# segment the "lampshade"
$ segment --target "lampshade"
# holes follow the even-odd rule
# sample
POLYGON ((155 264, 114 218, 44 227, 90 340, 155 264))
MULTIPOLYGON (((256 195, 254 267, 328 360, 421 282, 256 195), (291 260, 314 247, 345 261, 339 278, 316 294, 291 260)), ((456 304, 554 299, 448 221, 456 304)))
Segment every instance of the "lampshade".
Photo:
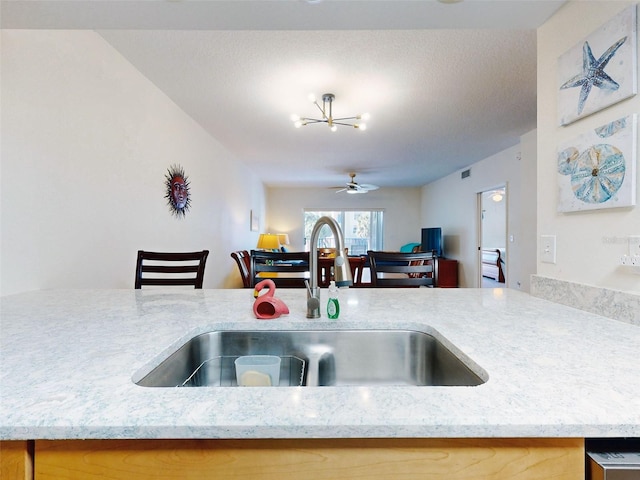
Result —
POLYGON ((260 234, 257 246, 258 249, 267 250, 277 250, 281 247, 278 239, 278 235, 274 234, 260 234))
POLYGON ((277 234, 279 243, 281 246, 284 245, 289 245, 290 243, 289 239, 288 234, 284 234, 280 233, 281 234, 277 234))

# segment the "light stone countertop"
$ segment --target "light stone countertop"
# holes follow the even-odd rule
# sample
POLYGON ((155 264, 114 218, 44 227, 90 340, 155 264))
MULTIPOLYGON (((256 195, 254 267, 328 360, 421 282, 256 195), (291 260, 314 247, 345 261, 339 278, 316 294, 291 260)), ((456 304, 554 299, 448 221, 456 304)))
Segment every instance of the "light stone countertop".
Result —
MULTIPOLYGON (((0 439, 257 438, 467 437, 640 437, 640 328, 539 299, 510 289, 340 289, 341 319, 306 319, 305 290, 279 289, 275 294, 289 305, 291 314, 276 320, 257 320, 252 316, 252 290, 47 290, 1 298, 0 348, 0 439), (135 385, 131 379, 152 369, 173 350, 197 333, 223 329, 304 329, 367 328, 426 330, 432 328, 490 375, 486 384, 473 387, 258 387, 148 388, 135 385)), ((328 295, 323 289, 323 307, 328 295)))

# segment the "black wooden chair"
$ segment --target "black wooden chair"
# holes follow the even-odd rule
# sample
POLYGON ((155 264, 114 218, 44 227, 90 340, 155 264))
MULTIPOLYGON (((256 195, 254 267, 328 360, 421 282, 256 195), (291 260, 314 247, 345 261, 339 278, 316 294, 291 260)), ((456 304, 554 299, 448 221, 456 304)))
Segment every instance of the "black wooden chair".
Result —
POLYGON ((236 262, 242 278, 244 288, 252 288, 251 279, 251 258, 249 252, 246 250, 242 250, 240 251, 235 251, 230 254, 231 256, 236 262))
POLYGON ((368 254, 371 272, 372 287, 435 287, 436 281, 435 256, 433 252, 420 252, 414 253, 373 251, 369 250, 368 254))
POLYGON ((202 289, 206 261, 209 251, 205 250, 196 252, 178 253, 150 252, 138 250, 135 280, 135 289, 141 289, 142 285, 153 286, 193 286, 197 289, 202 289))
POLYGON ((309 260, 310 256, 309 252, 274 252, 251 250, 251 272, 252 288, 261 281, 268 278, 274 281, 276 287, 293 288, 305 288, 305 279, 309 280, 309 276, 303 273, 310 271, 309 260))

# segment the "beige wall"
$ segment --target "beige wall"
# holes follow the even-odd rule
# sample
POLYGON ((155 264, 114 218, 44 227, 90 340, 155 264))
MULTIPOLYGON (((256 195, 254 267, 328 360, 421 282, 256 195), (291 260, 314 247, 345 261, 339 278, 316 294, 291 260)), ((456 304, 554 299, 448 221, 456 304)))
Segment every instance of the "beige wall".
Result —
POLYGON ((228 152, 93 31, 33 31, 2 30, 2 193, 1 293, 5 295, 30 290, 54 288, 133 288, 136 250, 184 250, 207 249, 211 250, 204 287, 242 286, 229 252, 256 241, 257 235, 249 230, 249 212, 254 208, 264 216, 265 193, 261 182, 246 168, 234 161, 228 152), (191 182, 192 208, 183 220, 171 216, 164 197, 164 176, 170 164, 182 164, 191 182))
POLYGON ((459 286, 464 287, 477 287, 479 283, 479 260, 478 255, 479 235, 478 193, 507 184, 507 237, 513 236, 513 241, 507 241, 507 287, 529 291, 529 277, 535 270, 535 167, 535 130, 524 136, 518 145, 471 165, 471 175, 463 180, 459 171, 423 187, 421 205, 422 224, 442 227, 445 243, 445 256, 459 260, 459 286))
POLYGON ((359 195, 337 194, 332 189, 312 188, 267 188, 268 216, 264 231, 288 233, 294 250, 304 250, 303 213, 305 209, 325 210, 336 209, 384 209, 384 248, 388 250, 398 250, 402 245, 412 242, 420 242, 421 225, 420 218, 420 188, 384 188, 359 195))
POLYGON ((557 58, 628 6, 637 3, 629 1, 571 1, 538 30, 538 206, 537 213, 538 235, 557 235, 557 264, 538 263, 537 270, 539 275, 565 281, 636 293, 640 292, 640 275, 632 273, 630 268, 619 265, 620 256, 628 252, 627 236, 640 234, 640 206, 566 214, 556 212, 557 196, 556 147, 559 143, 606 123, 640 111, 640 96, 635 96, 564 127, 558 126, 557 107, 558 80, 556 76, 557 58))

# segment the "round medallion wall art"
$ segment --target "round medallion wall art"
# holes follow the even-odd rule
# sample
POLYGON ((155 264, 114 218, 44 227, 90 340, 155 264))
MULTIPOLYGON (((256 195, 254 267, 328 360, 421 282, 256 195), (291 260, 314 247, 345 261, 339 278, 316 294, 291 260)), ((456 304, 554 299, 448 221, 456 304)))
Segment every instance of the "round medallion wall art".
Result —
POLYGON ((557 155, 557 170, 559 177, 558 211, 567 212, 633 206, 636 202, 636 156, 635 140, 637 129, 637 115, 633 114, 589 131, 560 145, 557 155))
POLYGON ((165 197, 170 210, 173 215, 179 218, 183 218, 191 206, 190 189, 190 185, 189 180, 182 166, 178 165, 171 165, 168 170, 165 176, 165 182, 166 192, 165 197))
POLYGON ((614 146, 606 144, 591 145, 584 151, 580 153, 574 147, 570 147, 571 154, 567 160, 564 159, 565 155, 560 155, 564 158, 558 173, 570 176, 571 187, 575 197, 583 202, 593 204, 601 204, 613 198, 623 184, 626 169, 624 157, 621 151, 614 146))

